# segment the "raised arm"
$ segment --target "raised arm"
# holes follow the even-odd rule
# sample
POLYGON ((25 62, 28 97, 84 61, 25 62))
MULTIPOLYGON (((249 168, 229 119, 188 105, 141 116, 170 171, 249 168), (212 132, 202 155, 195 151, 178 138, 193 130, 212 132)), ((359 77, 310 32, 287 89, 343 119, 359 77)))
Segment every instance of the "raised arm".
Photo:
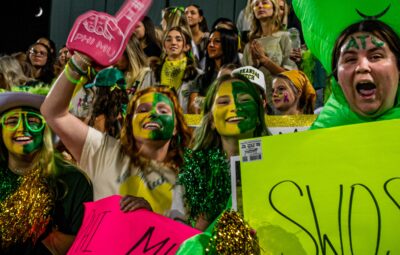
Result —
MULTIPOLYGON (((75 88, 75 84, 72 82, 79 80, 80 75, 70 67, 65 69, 59 76, 41 107, 41 112, 49 126, 60 138, 75 159, 79 162, 81 157, 83 147, 85 142, 89 127, 79 119, 70 113, 69 112, 69 104, 75 88)), ((82 59, 85 57, 81 55, 77 56, 76 52, 73 56, 75 63, 83 70, 87 70, 88 58, 82 59)))
POLYGON ((137 1, 133 0, 126 0, 118 12, 115 17, 106 13, 91 11, 84 13, 77 18, 67 40, 67 48, 75 53, 72 57, 73 60, 59 76, 53 88, 47 97, 41 108, 41 112, 54 132, 60 137, 64 144, 72 154, 79 163, 88 131, 88 126, 68 112, 68 107, 75 88, 74 85, 91 63, 91 60, 101 66, 107 66, 115 64, 121 56, 131 35, 135 29, 135 25, 151 6, 151 0, 145 0, 137 1), (84 40, 81 38, 92 38, 89 40, 84 40), (100 50, 100 46, 105 47, 100 50))

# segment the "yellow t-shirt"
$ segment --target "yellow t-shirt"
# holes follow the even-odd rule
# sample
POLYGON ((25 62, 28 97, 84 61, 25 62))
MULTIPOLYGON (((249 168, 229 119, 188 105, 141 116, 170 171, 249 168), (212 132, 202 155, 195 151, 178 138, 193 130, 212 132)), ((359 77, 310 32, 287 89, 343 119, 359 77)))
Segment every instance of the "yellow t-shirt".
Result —
POLYGON ((83 149, 79 165, 84 172, 88 175, 93 184, 94 200, 96 200, 117 194, 124 195, 128 194, 146 199, 152 207, 153 211, 163 215, 169 215, 171 210, 175 210, 184 215, 185 211, 183 204, 181 186, 175 185, 176 179, 176 175, 173 170, 155 161, 151 161, 150 165, 144 170, 132 164, 129 157, 121 152, 121 146, 120 141, 112 137, 102 133, 90 127, 88 133, 83 149))

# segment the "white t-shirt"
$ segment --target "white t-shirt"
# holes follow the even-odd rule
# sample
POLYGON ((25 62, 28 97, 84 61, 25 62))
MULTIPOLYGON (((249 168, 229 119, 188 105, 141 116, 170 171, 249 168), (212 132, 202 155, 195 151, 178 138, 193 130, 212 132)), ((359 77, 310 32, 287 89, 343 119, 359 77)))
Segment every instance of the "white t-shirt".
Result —
POLYGON ((153 209, 153 211, 166 216, 173 214, 183 216, 185 212, 182 199, 182 186, 175 185, 176 179, 176 174, 168 167, 155 161, 151 161, 149 166, 143 170, 131 163, 130 158, 121 151, 121 145, 120 141, 112 137, 102 133, 90 127, 86 139, 79 164, 82 170, 86 172, 93 184, 94 194, 94 200, 96 200, 116 194, 127 195, 127 194, 139 197, 143 197, 149 202, 153 209))

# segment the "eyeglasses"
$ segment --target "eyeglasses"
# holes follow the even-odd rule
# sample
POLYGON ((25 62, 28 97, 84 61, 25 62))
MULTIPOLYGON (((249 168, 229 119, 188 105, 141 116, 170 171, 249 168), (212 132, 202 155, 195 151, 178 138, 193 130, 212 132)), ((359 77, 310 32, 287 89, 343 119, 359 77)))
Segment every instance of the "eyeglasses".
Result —
POLYGON ((28 52, 32 55, 33 55, 41 57, 47 57, 47 52, 43 51, 39 51, 32 49, 28 52))
POLYGON ((3 128, 9 131, 14 131, 19 127, 21 123, 21 119, 24 118, 24 122, 29 131, 34 132, 41 132, 45 126, 46 122, 42 116, 36 113, 28 111, 19 111, 17 112, 10 112, 5 114, 1 119, 1 123, 3 128))

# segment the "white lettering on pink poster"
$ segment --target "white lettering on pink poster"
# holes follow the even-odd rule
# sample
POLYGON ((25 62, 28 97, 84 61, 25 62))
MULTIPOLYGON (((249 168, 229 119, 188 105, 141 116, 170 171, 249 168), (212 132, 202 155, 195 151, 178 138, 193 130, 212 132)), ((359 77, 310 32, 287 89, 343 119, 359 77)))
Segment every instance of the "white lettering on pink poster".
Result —
POLYGON ((115 17, 106 13, 91 11, 84 13, 77 18, 67 40, 67 46, 69 50, 82 52, 90 57, 98 64, 102 66, 108 66, 117 62, 123 53, 128 41, 134 30, 137 23, 144 16, 151 5, 151 0, 126 0, 115 16, 115 17))
POLYGON ((181 244, 187 239, 202 232, 184 224, 155 213, 142 209, 131 212, 124 212, 120 210, 120 202, 121 196, 115 195, 93 202, 85 203, 85 213, 82 225, 67 255, 73 255, 94 254, 99 255, 103 254, 124 255, 128 254, 132 255, 137 254, 163 254, 170 255, 175 254, 181 244))

